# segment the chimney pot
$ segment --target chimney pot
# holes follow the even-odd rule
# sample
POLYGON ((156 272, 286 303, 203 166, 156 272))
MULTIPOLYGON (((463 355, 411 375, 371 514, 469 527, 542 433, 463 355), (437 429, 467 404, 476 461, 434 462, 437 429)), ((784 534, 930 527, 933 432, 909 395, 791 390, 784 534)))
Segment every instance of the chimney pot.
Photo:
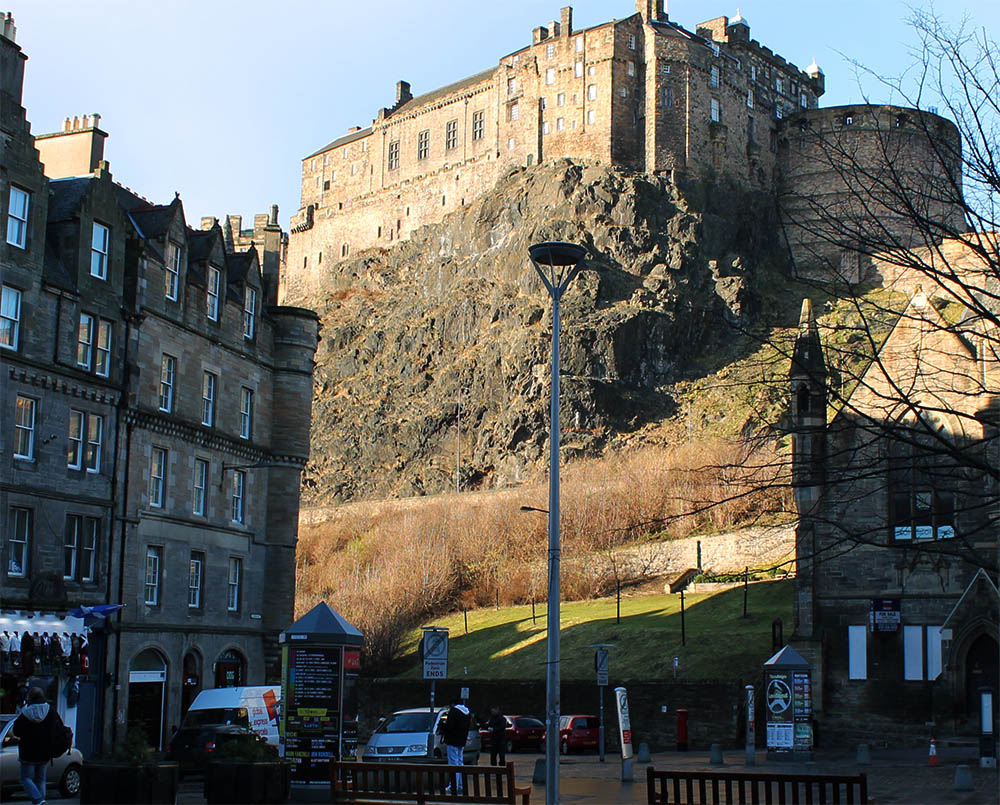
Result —
POLYGON ((71 120, 69 117, 65 117, 63 125, 63 132, 67 132, 71 131, 71 120))
POLYGON ((277 225, 278 221, 278 211, 279 209, 277 204, 272 204, 270 208, 270 212, 269 225, 277 225))
POLYGON ((79 116, 74 116, 73 121, 72 130, 77 132, 80 128, 80 121, 79 116))
POLYGON ((92 125, 94 128, 98 128, 99 126, 101 115, 96 113, 91 115, 92 125))

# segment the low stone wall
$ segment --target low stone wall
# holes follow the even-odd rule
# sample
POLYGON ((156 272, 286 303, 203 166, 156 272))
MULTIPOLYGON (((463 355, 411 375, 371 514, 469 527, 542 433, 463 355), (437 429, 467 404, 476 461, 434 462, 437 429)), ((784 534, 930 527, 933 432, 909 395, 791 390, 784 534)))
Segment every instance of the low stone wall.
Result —
MULTIPOLYGON (((725 749, 743 746, 742 704, 744 700, 744 683, 740 681, 660 681, 627 684, 634 746, 647 742, 653 752, 676 749, 677 710, 682 707, 688 711, 689 749, 707 751, 712 743, 720 743, 725 749)), ((471 681, 445 680, 436 684, 436 704, 443 707, 459 694, 463 684, 470 688, 469 707, 481 720, 486 718, 491 704, 499 704, 505 713, 533 715, 544 720, 546 694, 544 681, 471 681)), ((378 718, 395 710, 429 705, 430 681, 362 678, 359 682, 360 739, 363 744, 377 724, 378 718)), ((599 715, 599 693, 596 684, 566 681, 561 684, 561 713, 599 715)), ((605 689, 604 698, 607 752, 619 751, 613 684, 605 689)))

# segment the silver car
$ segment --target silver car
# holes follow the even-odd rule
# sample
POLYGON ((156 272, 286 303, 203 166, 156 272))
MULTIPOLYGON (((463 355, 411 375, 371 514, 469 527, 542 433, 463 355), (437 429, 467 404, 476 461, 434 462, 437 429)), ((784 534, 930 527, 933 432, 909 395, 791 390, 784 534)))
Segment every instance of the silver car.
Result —
MULTIPOLYGON (((448 712, 448 707, 436 708, 416 708, 396 711, 386 718, 381 719, 364 750, 361 760, 365 762, 424 762, 447 763, 447 753, 438 729, 448 712)), ((473 717, 466 744, 463 751, 464 765, 478 765, 481 746, 478 728, 473 717)))
MULTIPOLYGON (((20 776, 20 765, 18 757, 18 738, 12 734, 11 729, 16 716, 10 714, 0 715, 0 800, 6 801, 5 794, 21 789, 20 776)), ((83 760, 81 752, 74 747, 67 753, 53 760, 48 767, 47 788, 51 790, 57 787, 64 797, 76 796, 80 790, 81 768, 83 760)))

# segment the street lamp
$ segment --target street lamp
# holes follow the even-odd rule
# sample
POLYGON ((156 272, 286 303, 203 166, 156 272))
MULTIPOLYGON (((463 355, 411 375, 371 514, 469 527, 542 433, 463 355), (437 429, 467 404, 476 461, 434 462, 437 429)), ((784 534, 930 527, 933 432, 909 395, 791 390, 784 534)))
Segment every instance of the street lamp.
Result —
POLYGON ((546 805, 556 805, 559 801, 559 768, 560 672, 560 573, 559 492, 559 363, 560 301, 567 287, 579 272, 587 250, 580 245, 564 242, 542 242, 529 247, 529 257, 552 301, 551 395, 550 414, 550 471, 548 525, 549 538, 546 685, 546 805))

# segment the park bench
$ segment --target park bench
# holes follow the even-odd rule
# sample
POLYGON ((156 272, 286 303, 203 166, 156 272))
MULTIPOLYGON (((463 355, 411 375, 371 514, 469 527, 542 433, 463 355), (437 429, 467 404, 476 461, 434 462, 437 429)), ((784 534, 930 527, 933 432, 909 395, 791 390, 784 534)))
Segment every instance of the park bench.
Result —
POLYGON ((650 766, 647 770, 648 803, 667 805, 757 805, 761 803, 768 805, 823 805, 827 803, 853 805, 864 805, 867 801, 867 783, 865 774, 852 776, 804 773, 798 774, 745 772, 659 771, 650 766))
POLYGON ((414 802, 420 805, 431 802, 456 803, 505 803, 509 805, 529 805, 531 787, 515 787, 514 763, 508 763, 504 766, 451 766, 436 764, 344 762, 331 761, 331 803, 344 803, 414 802), (458 792, 456 782, 458 773, 464 776, 463 792, 458 792))

